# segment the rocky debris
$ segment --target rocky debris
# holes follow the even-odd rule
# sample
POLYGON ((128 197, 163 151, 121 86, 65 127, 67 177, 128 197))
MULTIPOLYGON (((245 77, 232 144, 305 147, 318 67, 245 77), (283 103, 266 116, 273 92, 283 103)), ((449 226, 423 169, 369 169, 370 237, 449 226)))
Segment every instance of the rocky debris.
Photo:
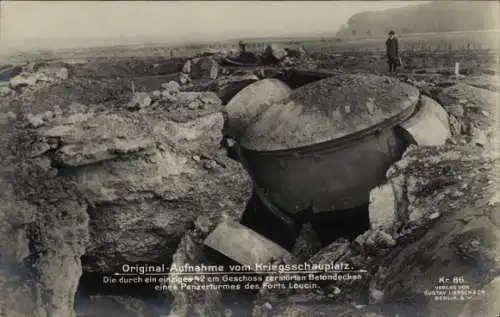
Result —
POLYGON ((155 147, 155 142, 151 131, 147 129, 146 121, 142 120, 139 116, 132 116, 128 117, 115 114, 104 114, 94 117, 90 114, 84 115, 82 113, 80 118, 76 119, 77 114, 57 121, 51 126, 39 131, 38 135, 42 138, 54 140, 53 144, 57 144, 57 147, 51 155, 54 164, 63 167, 77 167, 113 159, 130 154, 147 150, 155 147))
POLYGON ((54 83, 60 81, 69 79, 69 74, 67 68, 62 68, 42 68, 38 69, 34 72, 24 72, 10 79, 10 86, 12 89, 16 89, 20 87, 29 86, 34 86, 40 82, 54 83))
MULTIPOLYGON (((181 289, 180 284, 175 282, 170 284, 171 286, 179 284, 177 290, 170 291, 174 297, 174 301, 170 312, 169 317, 224 317, 227 313, 222 302, 222 295, 220 291, 216 289, 200 290, 191 290, 181 289)), ((190 232, 183 237, 175 254, 174 253, 172 264, 183 266, 185 264, 198 265, 207 263, 203 253, 203 244, 197 242, 193 232, 190 232)), ((212 283, 196 279, 196 273, 191 276, 195 282, 191 283, 197 286, 206 287, 212 283)), ((171 271, 173 277, 179 276, 176 273, 171 271)), ((189 277, 185 275, 182 277, 189 277)))
POLYGON ((140 110, 142 112, 156 112, 158 111, 168 113, 169 119, 178 122, 185 122, 217 112, 221 111, 222 107, 222 103, 218 96, 213 92, 207 91, 181 91, 180 85, 174 81, 162 84, 162 91, 140 92, 135 94, 127 105, 127 108, 134 111, 140 110))
POLYGON ((210 114, 221 111, 222 106, 222 102, 216 94, 212 92, 204 92, 182 91, 174 96, 170 94, 166 94, 163 91, 162 100, 156 107, 164 108, 168 113, 171 120, 178 122, 184 122, 195 119, 201 116, 210 114))
MULTIPOLYGON (((32 113, 33 117, 43 120, 43 125, 38 124, 40 120, 34 121, 36 128, 32 125, 18 126, 27 139, 19 143, 26 160, 42 168, 51 177, 63 183, 74 182, 79 193, 86 197, 89 204, 87 212, 90 216, 90 240, 86 254, 82 258, 85 270, 89 272, 113 272, 124 263, 146 262, 168 264, 181 238, 199 215, 243 209, 245 201, 250 195, 250 181, 241 166, 225 156, 225 151, 220 149, 224 121, 221 112, 221 102, 214 92, 178 92, 175 103, 156 100, 142 112, 129 112, 126 108, 108 109, 99 105, 69 104, 61 103, 51 109, 52 115, 32 113), (188 104, 198 100, 204 109, 188 110, 188 104), (178 121, 174 121, 176 115, 173 107, 179 107, 178 121), (196 155, 201 159, 197 162, 191 159, 196 155)), ((36 104, 46 102, 37 90, 36 104)), ((30 101, 31 91, 23 91, 23 98, 30 101)), ((19 119, 25 120, 24 108, 20 108, 19 119)))
POLYGON ((450 126, 447 112, 434 100, 426 96, 421 96, 418 109, 410 118, 398 125, 407 132, 412 142, 410 142, 421 146, 434 146, 443 145, 447 139, 451 137, 450 126))
POLYGON ((220 68, 219 64, 211 58, 207 57, 198 58, 192 59, 186 62, 183 67, 182 73, 189 75, 193 79, 210 79, 214 80, 219 76, 220 68))
POLYGON ((45 122, 42 115, 38 115, 28 114, 26 117, 27 125, 28 127, 37 128, 45 124, 45 122))
MULTIPOLYGON (((75 292, 82 272, 80 258, 84 254, 88 238, 88 217, 84 200, 78 194, 71 182, 62 183, 58 180, 48 178, 42 169, 24 159, 22 152, 12 153, 3 147, 12 142, 16 143, 18 140, 11 139, 2 144, 2 165, 0 172, 0 198, 2 202, 0 209, 1 233, 0 251, 2 262, 0 266, 0 311, 7 316, 17 317, 32 316, 36 317, 51 316, 61 316, 74 317, 73 305, 75 292), (14 155, 7 161, 5 155, 14 155), (8 161, 13 161, 16 165, 9 165, 8 161)), ((2 125, 2 137, 8 135, 2 125)))
POLYGON ((234 209, 242 209, 244 202, 250 191, 249 180, 238 165, 229 161, 224 161, 225 168, 220 167, 208 170, 199 165, 204 162, 196 162, 190 158, 201 151, 207 156, 217 157, 222 119, 220 114, 214 114, 183 124, 177 124, 161 118, 149 121, 159 143, 163 145, 149 156, 126 160, 108 161, 97 167, 89 166, 76 171, 76 177, 82 191, 87 193, 97 205, 91 212, 92 223, 95 230, 91 231, 92 243, 89 249, 87 266, 89 270, 105 270, 122 264, 124 260, 128 262, 141 261, 166 261, 174 251, 179 240, 198 215, 222 212, 234 209), (111 255, 110 248, 114 251, 111 255))
MULTIPOLYGON (((207 265, 211 262, 206 256, 204 242, 209 233, 214 230, 217 224, 226 220, 236 221, 241 215, 242 209, 235 209, 222 212, 212 212, 201 216, 196 219, 194 229, 187 232, 182 239, 176 252, 173 257, 173 264, 180 266, 187 264, 194 265, 207 265)), ((205 290, 178 289, 170 291, 174 297, 174 301, 170 312, 169 317, 222 317, 231 316, 231 310, 224 306, 222 294, 220 290, 205 289, 205 290)), ((192 285, 201 286, 206 286, 211 283, 204 281, 195 281, 192 285)), ((170 271, 173 277, 177 276, 176 272, 170 271)), ((176 285, 179 283, 175 282, 169 285, 176 285)))
POLYGON ((158 100, 162 98, 162 91, 158 90, 156 90, 151 93, 151 97, 153 102, 158 100))
POLYGON ((5 97, 11 94, 12 90, 7 86, 0 86, 0 97, 5 97))
POLYGON ((398 201, 396 195, 396 191, 399 187, 396 189, 392 180, 387 183, 370 190, 370 221, 372 229, 383 230, 389 232, 394 228, 397 218, 398 210, 402 207, 397 205, 398 201))
POLYGON ((191 60, 187 60, 184 64, 182 68, 182 73, 186 74, 190 74, 191 72, 191 68, 192 62, 191 60))
POLYGON ((480 296, 473 296, 473 301, 439 301, 430 296, 439 284, 439 277, 460 277, 472 289, 481 291, 483 287, 494 290, 488 296, 495 296, 495 285, 500 269, 499 251, 500 231, 498 227, 498 199, 492 196, 499 191, 494 181, 497 171, 498 155, 486 155, 486 151, 479 151, 472 146, 443 145, 439 147, 421 147, 411 146, 404 155, 387 173, 388 182, 371 192, 370 215, 373 228, 351 241, 340 239, 319 251, 309 259, 308 263, 348 263, 352 268, 366 270, 360 280, 323 282, 319 291, 296 292, 283 298, 273 294, 261 297, 256 303, 253 316, 296 316, 330 316, 332 311, 338 311, 351 316, 444 316, 457 316, 461 312, 467 316, 481 316, 472 313, 476 307, 478 311, 493 312, 496 302, 480 296), (273 309, 267 309, 263 303, 270 303, 273 309), (358 303, 353 306, 343 304, 358 303))
POLYGON ((387 200, 390 205, 386 207, 379 204, 370 204, 370 216, 375 227, 385 231, 395 240, 397 245, 379 262, 379 266, 370 283, 370 291, 373 301, 386 303, 397 302, 413 303, 422 307, 422 316, 439 316, 445 312, 451 316, 456 316, 467 302, 441 302, 425 296, 424 291, 432 291, 441 277, 462 276, 471 289, 479 289, 498 275, 500 267, 500 260, 496 255, 500 250, 500 232, 497 225, 498 206, 487 204, 496 190, 490 180, 495 178, 496 173, 495 166, 498 162, 498 157, 488 156, 472 147, 459 147, 447 145, 441 147, 425 148, 410 147, 401 160, 392 167, 387 174, 389 187, 384 185, 384 190, 376 189, 371 194, 376 197, 375 201, 387 200))
POLYGON ((217 94, 224 104, 225 104, 240 91, 247 86, 259 80, 259 76, 252 74, 246 74, 248 75, 234 76, 224 76, 215 81, 213 89, 217 94))
POLYGON ((127 106, 128 108, 133 110, 142 109, 149 106, 152 102, 152 98, 151 97, 148 93, 144 92, 137 92, 139 93, 135 93, 132 99, 127 106))
POLYGON ((299 63, 302 68, 310 70, 315 70, 319 68, 318 62, 311 58, 305 58, 299 63))
POLYGON ((37 82, 42 81, 49 81, 50 79, 43 74, 37 73, 33 74, 29 74, 23 73, 19 75, 10 79, 10 87, 13 89, 17 89, 18 87, 27 86, 34 86, 37 82))
MULTIPOLYGON (((175 105, 177 99, 161 100, 162 91, 150 93, 151 103, 144 112, 129 112, 118 109, 104 113, 91 111, 92 105, 75 104, 68 106, 56 98, 47 100, 23 90, 23 97, 37 104, 61 105, 38 112, 30 110, 32 118, 13 106, 11 114, 0 114, 1 137, 10 142, 0 142, 2 218, 0 251, 2 258, 0 277, 0 312, 9 312, 11 316, 74 316, 72 311, 74 294, 81 271, 80 260, 88 240, 88 214, 90 214, 91 242, 83 260, 88 271, 111 271, 125 262, 142 261, 168 263, 178 244, 182 240, 175 259, 179 263, 198 260, 189 257, 191 250, 199 250, 198 231, 206 236, 220 220, 209 220, 222 214, 241 210, 250 193, 250 184, 243 170, 217 150, 223 118, 217 111, 206 114, 203 109, 189 110, 190 101, 180 108, 194 114, 176 122, 167 105, 175 105), (135 123, 142 128, 131 136, 144 136, 146 144, 152 140, 155 144, 145 151, 120 140, 120 135, 111 132, 114 127, 136 129, 135 123), (51 167, 58 158, 57 152, 67 145, 74 145, 63 159, 73 164, 51 167), (24 121, 15 135, 3 132, 4 125, 18 123, 24 121), (42 135, 52 129, 57 131, 57 138, 42 135), (18 151, 14 155, 6 148, 7 143, 18 151), (85 200, 73 196, 73 192, 86 195, 85 200), (106 149, 122 148, 120 155, 106 149), (109 131, 94 125, 107 123, 109 131), (94 158, 89 153, 100 154, 94 158), (17 165, 3 164, 10 161, 17 165)), ((340 259, 368 269, 368 279, 362 283, 346 286, 333 283, 322 288, 322 293, 292 294, 278 300, 263 295, 255 308, 270 316, 330 316, 335 313, 356 316, 383 316, 364 306, 367 302, 344 306, 337 302, 343 299, 352 300, 354 290, 371 296, 372 302, 415 304, 414 314, 428 317, 450 315, 474 316, 473 312, 497 312, 499 308, 487 304, 496 303, 498 267, 498 244, 498 198, 494 175, 495 157, 480 148, 469 148, 466 142, 481 143, 482 126, 463 126, 462 118, 449 117, 460 125, 457 133, 468 133, 445 146, 434 148, 411 148, 398 164, 387 173, 394 192, 384 191, 374 194, 376 201, 383 201, 384 194, 395 198, 397 208, 389 207, 384 215, 374 204, 370 211, 375 227, 352 242, 338 240, 311 258, 310 263, 340 259), (441 305, 422 296, 423 290, 435 286, 437 276, 464 273, 467 281, 474 287, 486 286, 492 297, 452 309, 449 302, 441 305), (391 221, 377 221, 377 214, 391 221), (323 304, 309 303, 324 300, 323 304)), ((176 301, 187 306, 198 301, 204 303, 214 300, 208 307, 218 307, 219 294, 196 295, 176 293, 176 301)), ((35 80, 23 79, 17 87, 56 81, 66 77, 63 72, 57 77, 54 72, 46 82, 46 74, 35 80)), ((303 259, 311 256, 305 250, 312 241, 304 233, 306 247, 296 248, 303 259)), ((472 112, 463 103, 453 102, 461 106, 465 118, 472 112)), ((1 101, 4 109, 7 101, 18 98, 19 94, 13 94, 1 101)), ((401 310, 389 315, 409 316, 401 310)), ((489 89, 478 81, 471 86, 489 89)), ((452 88, 453 83, 432 89, 452 88)), ((83 86, 82 92, 88 93, 91 86, 83 86)), ((31 69, 28 73, 35 73, 44 66, 31 69)), ((94 81, 95 86, 101 86, 106 81, 94 81)), ((311 60, 311 67, 316 67, 317 61, 311 60)), ((58 90, 42 92, 54 95, 58 90)), ((470 76, 459 80, 465 82, 470 76)))
POLYGON ((311 223, 305 223, 302 227, 298 237, 293 248, 291 252, 294 257, 303 262, 308 261, 310 257, 317 253, 321 248, 321 244, 318 237, 316 233, 313 229, 311 223))
POLYGON ((294 65, 298 63, 298 61, 289 57, 285 57, 280 63, 280 66, 285 67, 289 67, 294 65))
POLYGON ((371 229, 360 235, 356 238, 353 243, 353 248, 357 249, 358 252, 362 254, 375 255, 382 255, 391 248, 396 245, 396 241, 391 235, 386 232, 382 230, 377 230, 371 229))
POLYGON ((64 68, 60 68, 55 74, 55 77, 62 80, 65 80, 69 78, 69 74, 68 69, 63 67, 64 68))
POLYGON ((189 74, 184 73, 180 73, 179 76, 179 82, 183 85, 185 85, 191 82, 192 81, 189 75, 189 74))
POLYGON ((471 86, 463 83, 458 83, 450 87, 445 88, 438 94, 437 98, 450 115, 450 121, 454 127, 451 131, 456 134, 464 134, 472 137, 472 142, 487 146, 485 143, 491 144, 496 137, 497 132, 498 102, 498 94, 488 90, 471 86))
POLYGON ((271 44, 267 46, 266 50, 266 54, 268 54, 268 56, 272 57, 278 61, 280 61, 284 60, 287 56, 287 52, 285 48, 280 46, 276 44, 271 44))
POLYGON ((163 92, 167 92, 169 94, 173 96, 177 95, 180 91, 180 84, 175 81, 171 81, 163 84, 162 85, 163 92))

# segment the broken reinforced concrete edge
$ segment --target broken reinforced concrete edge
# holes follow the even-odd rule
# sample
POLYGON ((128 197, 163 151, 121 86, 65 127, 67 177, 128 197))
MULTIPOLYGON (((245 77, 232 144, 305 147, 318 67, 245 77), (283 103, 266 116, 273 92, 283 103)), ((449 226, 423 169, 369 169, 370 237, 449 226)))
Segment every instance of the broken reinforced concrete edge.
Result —
POLYGON ((286 250, 277 244, 254 231, 236 222, 230 220, 226 220, 218 225, 212 233, 205 239, 204 244, 210 248, 224 255, 240 264, 251 268, 255 268, 257 264, 268 264, 281 259, 293 259, 292 255, 286 250))
POLYGON ((399 125, 399 127, 406 131, 412 138, 415 143, 420 146, 439 146, 445 144, 446 140, 451 136, 447 114, 443 107, 434 100, 426 96, 422 95, 420 101, 420 107, 418 107, 416 112, 407 120, 399 125))

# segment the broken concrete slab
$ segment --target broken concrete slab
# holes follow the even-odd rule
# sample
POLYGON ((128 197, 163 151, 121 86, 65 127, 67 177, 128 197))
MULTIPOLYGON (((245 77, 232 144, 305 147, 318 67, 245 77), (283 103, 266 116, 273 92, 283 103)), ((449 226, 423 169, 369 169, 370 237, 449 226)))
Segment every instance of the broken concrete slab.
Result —
POLYGON ((237 140, 241 137, 248 126, 263 112, 275 103, 279 102, 291 95, 292 91, 290 87, 283 82, 277 79, 263 79, 248 86, 236 94, 230 101, 225 108, 227 116, 227 133, 237 140))
POLYGON ((55 153, 54 162, 63 166, 80 166, 99 162, 112 159, 130 153, 141 152, 155 147, 155 141, 151 131, 145 128, 145 121, 140 117, 126 116, 115 114, 102 114, 101 116, 89 118, 79 122, 72 122, 71 117, 62 119, 51 126, 39 131, 39 135, 48 139, 55 139, 59 140, 60 146, 55 153))
POLYGON ((369 213, 371 228, 383 230, 390 232, 397 220, 397 198, 393 185, 389 182, 373 189, 370 192, 370 196, 369 213))
POLYGON ((420 146, 436 146, 443 145, 451 135, 449 124, 448 116, 445 110, 434 100, 426 96, 421 96, 420 102, 420 106, 412 117, 401 124, 399 126, 409 134, 412 142, 420 146))
POLYGON ((205 241, 205 245, 211 248, 233 260, 243 265, 248 265, 254 269, 256 264, 264 264, 273 262, 277 259, 288 258, 292 258, 292 255, 286 250, 277 244, 242 225, 233 221, 228 220, 219 224, 215 230, 209 235, 205 241))

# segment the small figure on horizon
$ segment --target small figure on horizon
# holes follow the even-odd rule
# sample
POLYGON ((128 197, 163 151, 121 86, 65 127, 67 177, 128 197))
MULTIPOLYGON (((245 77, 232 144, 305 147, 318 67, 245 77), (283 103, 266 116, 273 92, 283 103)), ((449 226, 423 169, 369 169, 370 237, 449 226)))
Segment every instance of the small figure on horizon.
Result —
POLYGON ((395 33, 392 29, 389 33, 389 37, 386 41, 386 50, 388 61, 389 67, 389 71, 390 75, 395 74, 397 66, 401 65, 400 64, 399 53, 399 45, 398 40, 395 36, 395 33))

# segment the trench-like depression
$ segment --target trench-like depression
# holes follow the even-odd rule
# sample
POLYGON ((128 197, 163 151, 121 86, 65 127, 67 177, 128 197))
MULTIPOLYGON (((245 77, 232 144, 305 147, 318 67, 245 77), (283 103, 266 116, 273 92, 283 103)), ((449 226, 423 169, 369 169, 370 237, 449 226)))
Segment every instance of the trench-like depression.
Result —
MULTIPOLYGON (((76 295, 75 308, 79 316, 85 316, 89 308, 89 296, 96 295, 118 296, 139 298, 145 302, 149 308, 148 316, 154 317, 164 315, 170 310, 172 300, 166 292, 159 292, 141 285, 113 284, 103 284, 103 276, 108 276, 113 273, 105 274, 84 272, 80 280, 79 288, 76 295)), ((368 209, 368 197, 366 197, 352 208, 338 209, 333 212, 322 212, 309 219, 322 245, 325 246, 337 239, 343 237, 351 240, 370 228, 368 209)), ((296 227, 291 229, 285 225, 268 210, 263 205, 259 198, 254 195, 248 199, 241 223, 288 249, 292 247, 300 230, 300 224, 296 227)), ((325 78, 336 75, 334 73, 310 71, 275 71, 268 77, 280 79, 294 89, 325 78)), ((233 309, 236 317, 241 316, 248 316, 256 292, 251 291, 240 294, 234 294, 225 298, 233 309)), ((207 250, 207 257, 212 263, 206 264, 235 264, 231 260, 211 250, 207 250)), ((410 143, 398 129, 395 130, 401 141, 398 146, 401 153, 410 143)), ((228 148, 228 154, 232 159, 237 158, 234 153, 228 148)), ((174 76, 161 74, 162 78, 174 76)), ((305 187, 312 184, 304 184, 305 187)), ((154 82, 156 78, 151 78, 154 82)))

